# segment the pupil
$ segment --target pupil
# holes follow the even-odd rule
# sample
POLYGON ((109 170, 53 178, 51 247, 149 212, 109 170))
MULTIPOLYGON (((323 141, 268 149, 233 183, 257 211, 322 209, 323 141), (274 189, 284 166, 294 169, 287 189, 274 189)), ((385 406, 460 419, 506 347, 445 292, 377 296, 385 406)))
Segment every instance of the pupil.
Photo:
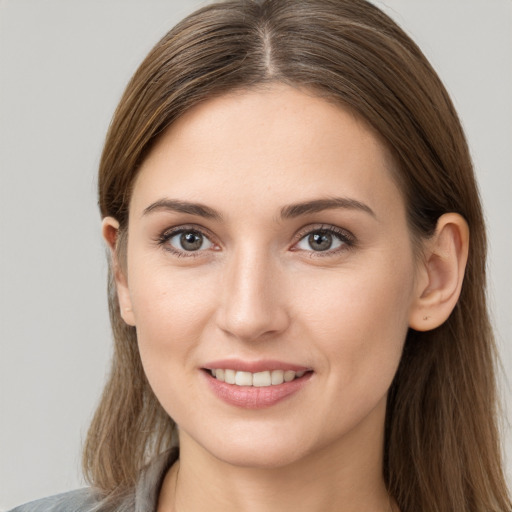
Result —
POLYGON ((311 247, 315 250, 319 251, 323 251, 327 250, 331 247, 332 243, 332 235, 325 233, 316 233, 310 235, 308 240, 311 247))
POLYGON ((197 250, 201 247, 202 243, 202 235, 196 233, 190 232, 182 233, 180 240, 182 247, 186 250, 193 251, 197 250))

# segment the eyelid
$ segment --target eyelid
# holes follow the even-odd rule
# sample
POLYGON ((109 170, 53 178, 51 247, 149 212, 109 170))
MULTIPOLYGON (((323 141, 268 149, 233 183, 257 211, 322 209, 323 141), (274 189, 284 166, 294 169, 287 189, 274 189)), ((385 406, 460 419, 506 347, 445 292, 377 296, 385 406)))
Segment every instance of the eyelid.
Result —
POLYGON ((308 225, 297 232, 295 236, 295 241, 291 249, 291 250, 299 252, 306 252, 315 257, 331 256, 333 255, 351 248, 356 245, 357 239, 350 231, 328 224, 318 224, 316 225, 308 225), (296 248, 297 244, 307 236, 316 232, 325 232, 333 235, 343 242, 342 246, 333 250, 317 251, 308 251, 296 248))
POLYGON ((156 237, 155 242, 165 250, 179 257, 195 257, 202 256, 207 252, 211 251, 212 248, 194 251, 186 251, 177 249, 168 243, 174 236, 184 232, 195 232, 199 233, 210 241, 214 247, 220 245, 215 241, 215 237, 204 227, 193 224, 186 224, 169 227, 165 229, 156 237))
MULTIPOLYGON (((294 241, 291 250, 298 252, 307 252, 310 256, 315 257, 331 256, 351 248, 356 245, 357 239, 350 231, 336 226, 324 223, 309 225, 302 228, 294 235, 294 241), (308 251, 296 248, 297 244, 305 237, 316 232, 325 232, 333 235, 343 242, 342 246, 333 250, 317 251, 308 251)), ((219 249, 220 244, 216 241, 216 237, 207 229, 202 226, 194 224, 186 224, 169 227, 165 229, 157 236, 155 242, 165 250, 179 257, 194 257, 203 256, 212 250, 211 248, 197 251, 182 251, 175 248, 167 243, 171 238, 182 232, 193 231, 200 233, 210 241, 214 246, 214 251, 219 249)))

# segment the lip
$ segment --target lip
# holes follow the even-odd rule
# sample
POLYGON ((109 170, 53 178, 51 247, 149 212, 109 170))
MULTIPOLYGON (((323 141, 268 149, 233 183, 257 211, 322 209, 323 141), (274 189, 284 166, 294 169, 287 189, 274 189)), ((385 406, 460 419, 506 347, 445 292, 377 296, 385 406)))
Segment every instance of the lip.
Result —
POLYGON ((237 359, 223 359, 206 363, 203 368, 208 370, 215 369, 231 369, 237 371, 244 371, 254 373, 270 370, 268 371, 277 370, 283 370, 285 371, 290 370, 298 372, 311 370, 312 368, 293 364, 277 360, 265 359, 267 360, 249 361, 244 361, 237 359))
MULTIPOLYGON (((313 372, 309 371, 299 378, 277 385, 273 385, 265 387, 241 386, 220 381, 213 377, 207 370, 203 369, 201 373, 207 384, 216 397, 229 405, 244 409, 263 409, 273 406, 299 392, 311 379, 313 372)), ((235 369, 231 366, 227 366, 228 368, 235 369)), ((241 371, 250 371, 248 370, 238 370, 241 371)), ((266 369, 270 369, 267 365, 266 369)))

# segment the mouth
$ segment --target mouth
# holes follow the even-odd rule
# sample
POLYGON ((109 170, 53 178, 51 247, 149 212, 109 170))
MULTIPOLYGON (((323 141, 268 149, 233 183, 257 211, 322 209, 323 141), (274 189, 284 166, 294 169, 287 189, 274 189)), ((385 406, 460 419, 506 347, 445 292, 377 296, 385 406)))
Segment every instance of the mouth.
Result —
POLYGON ((289 370, 283 370, 279 369, 259 371, 260 372, 239 371, 227 368, 214 368, 210 369, 203 369, 218 381, 237 386, 246 387, 259 387, 261 388, 274 386, 278 386, 284 383, 288 383, 301 378, 312 371, 304 370, 299 371, 289 370))
POLYGON ((230 405, 247 409, 261 409, 273 406, 284 400, 300 392, 311 380, 313 373, 312 369, 296 366, 292 370, 289 366, 281 369, 276 363, 266 363, 268 369, 264 369, 263 363, 230 363, 240 368, 234 368, 226 361, 201 369, 212 392, 223 401, 230 405), (252 372, 248 369, 257 370, 252 372))
POLYGON ((261 409, 273 406, 297 394, 311 382, 314 371, 311 367, 303 366, 277 360, 268 359, 256 361, 239 360, 230 358, 208 362, 201 370, 210 389, 220 400, 232 406, 248 409, 261 409))

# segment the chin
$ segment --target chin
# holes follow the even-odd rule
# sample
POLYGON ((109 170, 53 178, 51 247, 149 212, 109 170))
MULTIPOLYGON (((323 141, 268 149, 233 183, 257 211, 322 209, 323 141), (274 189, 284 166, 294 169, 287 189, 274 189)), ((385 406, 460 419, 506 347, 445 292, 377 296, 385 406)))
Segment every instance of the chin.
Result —
POLYGON ((243 468, 262 469, 277 469, 292 465, 300 460, 304 457, 300 446, 286 447, 280 447, 273 445, 263 446, 259 443, 254 443, 253 447, 247 446, 240 447, 231 445, 225 450, 216 449, 215 451, 210 452, 215 457, 223 462, 232 466, 243 468))
POLYGON ((244 429, 236 429, 226 432, 221 436, 212 436, 202 440, 198 438, 197 443, 204 450, 216 459, 232 466, 242 468, 265 469, 277 469, 292 465, 303 460, 311 454, 322 450, 323 446, 318 446, 300 432, 288 432, 283 436, 283 429, 276 432, 275 429, 262 428, 255 432, 247 431, 243 432, 244 429))

